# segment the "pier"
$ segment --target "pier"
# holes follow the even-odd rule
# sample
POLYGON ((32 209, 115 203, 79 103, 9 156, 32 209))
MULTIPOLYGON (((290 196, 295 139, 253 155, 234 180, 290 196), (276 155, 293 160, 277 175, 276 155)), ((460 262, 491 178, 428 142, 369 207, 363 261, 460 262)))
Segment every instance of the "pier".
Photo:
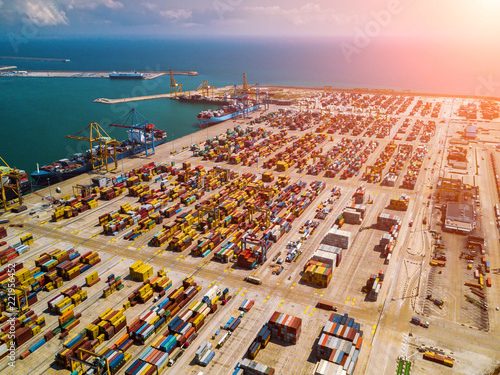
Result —
MULTIPOLYGON (((109 78, 109 71, 59 71, 45 70, 41 71, 33 70, 24 70, 20 71, 11 71, 0 73, 0 77, 6 77, 4 76, 15 77, 40 78, 109 78)), ((145 75, 143 79, 154 79, 169 74, 169 71, 136 71, 145 75)), ((174 71, 173 74, 178 75, 195 76, 200 74, 195 71, 174 71)))

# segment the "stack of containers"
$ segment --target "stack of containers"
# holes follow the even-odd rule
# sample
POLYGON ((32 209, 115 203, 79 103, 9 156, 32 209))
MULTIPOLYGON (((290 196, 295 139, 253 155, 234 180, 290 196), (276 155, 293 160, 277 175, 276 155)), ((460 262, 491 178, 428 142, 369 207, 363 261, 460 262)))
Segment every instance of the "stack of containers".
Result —
POLYGON ((140 261, 136 261, 129 269, 131 278, 136 281, 140 281, 143 282, 153 275, 153 267, 140 261))
POLYGON ((363 333, 360 329, 359 323, 356 323, 353 318, 349 318, 347 314, 341 315, 332 313, 329 319, 323 329, 318 342, 317 351, 318 358, 327 360, 341 366, 346 372, 349 375, 353 373, 359 354, 362 345, 363 337, 363 333))
POLYGON ((125 364, 131 358, 131 354, 118 351, 107 348, 104 348, 99 354, 104 357, 105 357, 109 364, 110 369, 112 374, 116 374, 125 364))
POLYGON ((87 299, 87 292, 80 287, 75 285, 73 286, 61 292, 62 293, 48 301, 48 305, 49 311, 56 313, 62 316, 65 313, 75 308, 74 307, 87 299))
POLYGON ((380 213, 377 218, 377 227, 380 229, 389 231, 392 227, 397 225, 401 226, 401 220, 398 215, 393 215, 385 213, 380 213))
POLYGON ((269 320, 268 325, 271 331, 273 337, 285 342, 293 344, 296 344, 300 336, 301 332, 302 319, 289 315, 275 311, 269 320))
POLYGON ((316 365, 313 375, 346 375, 347 373, 341 366, 331 362, 321 359, 316 365))
POLYGON ((244 358, 240 363, 240 368, 244 370, 244 374, 247 375, 273 375, 276 373, 275 372, 274 368, 270 367, 254 361, 252 361, 246 358, 244 358))
POLYGON ((110 274, 112 275, 109 275, 106 282, 108 285, 103 291, 103 297, 106 298, 108 297, 113 293, 118 290, 120 290, 124 287, 121 281, 121 276, 116 276, 116 278, 114 274, 110 274))
POLYGON ((7 229, 2 226, 0 226, 0 239, 7 237, 7 229))
POLYGON ((351 237, 351 232, 340 230, 335 226, 330 229, 326 236, 322 239, 321 243, 332 246, 339 247, 343 249, 348 249, 350 245, 351 237))
POLYGON ((330 264, 319 262, 315 260, 309 260, 304 267, 304 272, 302 276, 302 280, 303 282, 322 287, 327 287, 332 277, 333 272, 333 268, 330 264))
POLYGON ((206 367, 213 358, 215 354, 215 352, 211 350, 212 345, 211 343, 203 342, 203 343, 198 349, 195 355, 195 358, 198 364, 204 367, 206 367))
POLYGON ((253 306, 254 305, 254 301, 252 300, 245 299, 242 303, 239 308, 239 310, 246 312, 250 311, 250 310, 253 306))

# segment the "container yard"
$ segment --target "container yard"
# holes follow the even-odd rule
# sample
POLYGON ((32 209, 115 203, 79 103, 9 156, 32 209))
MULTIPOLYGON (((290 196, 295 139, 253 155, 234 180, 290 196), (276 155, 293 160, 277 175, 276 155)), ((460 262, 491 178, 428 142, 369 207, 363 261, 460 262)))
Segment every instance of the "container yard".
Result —
POLYGON ((489 106, 473 99, 433 97, 365 91, 304 90, 289 88, 302 98, 263 107, 244 118, 232 119, 158 147, 153 155, 123 159, 121 168, 108 172, 100 170, 63 181, 23 197, 22 208, 0 215, 0 372, 7 374, 82 374, 91 369, 98 374, 326 374, 454 373, 467 374, 492 370, 500 361, 499 315, 500 255, 500 184, 497 171, 500 157, 493 143, 463 140, 464 126, 472 121, 465 116, 476 107, 488 113, 489 106), (461 141, 469 157, 464 171, 457 161, 458 151, 448 145, 461 141))

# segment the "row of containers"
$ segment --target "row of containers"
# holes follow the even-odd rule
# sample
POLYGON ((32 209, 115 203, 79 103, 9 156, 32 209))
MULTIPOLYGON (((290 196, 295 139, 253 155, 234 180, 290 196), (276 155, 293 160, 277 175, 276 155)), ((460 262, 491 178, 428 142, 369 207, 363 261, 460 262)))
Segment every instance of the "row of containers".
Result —
POLYGON ((347 313, 343 315, 332 313, 322 330, 317 345, 316 350, 317 358, 330 362, 327 366, 318 363, 314 373, 317 373, 320 365, 322 366, 320 370, 326 367, 331 372, 320 372, 319 375, 337 374, 340 367, 348 375, 353 374, 363 342, 363 332, 359 323, 356 323, 354 319, 349 317, 347 313))
MULTIPOLYGON (((6 285, 13 282, 17 288, 14 290, 15 296, 15 307, 22 310, 38 301, 37 294, 42 290, 51 291, 62 286, 65 280, 69 281, 89 269, 100 261, 98 253, 90 251, 82 255, 77 251, 72 248, 63 251, 59 250, 54 250, 48 253, 42 253, 35 261, 35 267, 30 269, 24 268, 24 263, 16 263, 13 278, 11 275, 13 270, 6 268, 0 272, 0 283, 6 285)), ((5 311, 8 305, 7 300, 9 294, 3 289, 0 293, 0 310, 5 311)))
MULTIPOLYGON (((226 288, 222 293, 217 286, 214 286, 204 295, 201 301, 193 301, 187 310, 171 319, 168 324, 168 329, 153 341, 150 347, 143 352, 138 359, 133 362, 128 368, 124 374, 131 375, 161 373, 166 367, 174 364, 176 359, 182 354, 182 350, 188 347, 192 341, 196 338, 199 331, 203 326, 206 318, 217 311, 217 302, 225 300, 229 297, 229 290, 226 288)), ((202 350, 198 349, 197 356, 198 360, 202 363, 208 364, 213 357, 209 350, 205 345, 202 350)), ((195 286, 194 282, 190 282, 185 285, 188 289, 195 286)), ((144 328, 141 326, 137 332, 140 333, 144 328)), ((144 343, 147 335, 147 333, 142 342, 144 343)), ((162 307, 166 308, 168 303, 162 307)), ((202 288, 198 287, 200 289, 193 289, 197 291, 202 288)))
POLYGON ((296 345, 300 337, 302 325, 302 319, 295 317, 291 315, 275 311, 270 318, 259 331, 256 337, 249 347, 247 353, 247 357, 253 360, 261 350, 265 348, 271 339, 276 341, 296 345))
MULTIPOLYGON (((15 345, 17 349, 37 335, 41 333, 41 328, 45 327, 45 316, 38 316, 29 307, 35 304, 38 300, 37 294, 42 290, 51 291, 64 285, 63 278, 69 281, 74 273, 84 272, 92 266, 100 261, 97 253, 90 252, 81 255, 72 248, 64 251, 58 250, 41 254, 35 262, 35 267, 31 269, 25 269, 23 263, 16 263, 13 277, 11 277, 12 270, 3 269, 0 273, 0 282, 7 283, 13 280, 15 285, 15 308, 19 310, 22 315, 16 317, 14 325, 8 324, 3 327, 0 336, 0 356, 4 356, 7 348, 15 345)), ((58 327, 46 333, 43 337, 21 354, 20 359, 25 358, 43 345, 57 334, 62 333, 63 338, 70 330, 78 325, 81 314, 74 314, 73 308, 87 299, 87 292, 80 287, 75 285, 64 290, 48 302, 48 311, 60 315, 58 327)), ((5 291, 0 292, 2 311, 6 311, 10 304, 6 302, 9 296, 5 291)), ((8 319, 4 314, 0 320, 4 322, 8 319)))
MULTIPOLYGON (((21 236, 19 242, 9 246, 6 248, 0 251, 0 265, 6 264, 7 262, 11 262, 12 260, 29 251, 30 247, 29 247, 34 241, 32 234, 28 232, 28 234, 21 236)), ((1 226, 0 227, 0 239, 7 236, 7 229, 1 226)), ((4 241, 0 242, 0 247, 8 244, 4 241)))

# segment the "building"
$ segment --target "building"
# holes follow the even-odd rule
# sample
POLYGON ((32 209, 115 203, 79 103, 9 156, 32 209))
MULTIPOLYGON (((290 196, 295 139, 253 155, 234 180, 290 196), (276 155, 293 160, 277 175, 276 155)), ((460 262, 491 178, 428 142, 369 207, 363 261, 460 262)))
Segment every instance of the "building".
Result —
POLYGON ((475 219, 475 214, 473 205, 462 203, 450 202, 446 204, 446 209, 444 225, 444 230, 466 234, 471 233, 474 227, 475 219))
POLYGON ((475 126, 470 125, 466 127, 465 134, 466 138, 470 138, 475 139, 477 137, 476 128, 475 126))

